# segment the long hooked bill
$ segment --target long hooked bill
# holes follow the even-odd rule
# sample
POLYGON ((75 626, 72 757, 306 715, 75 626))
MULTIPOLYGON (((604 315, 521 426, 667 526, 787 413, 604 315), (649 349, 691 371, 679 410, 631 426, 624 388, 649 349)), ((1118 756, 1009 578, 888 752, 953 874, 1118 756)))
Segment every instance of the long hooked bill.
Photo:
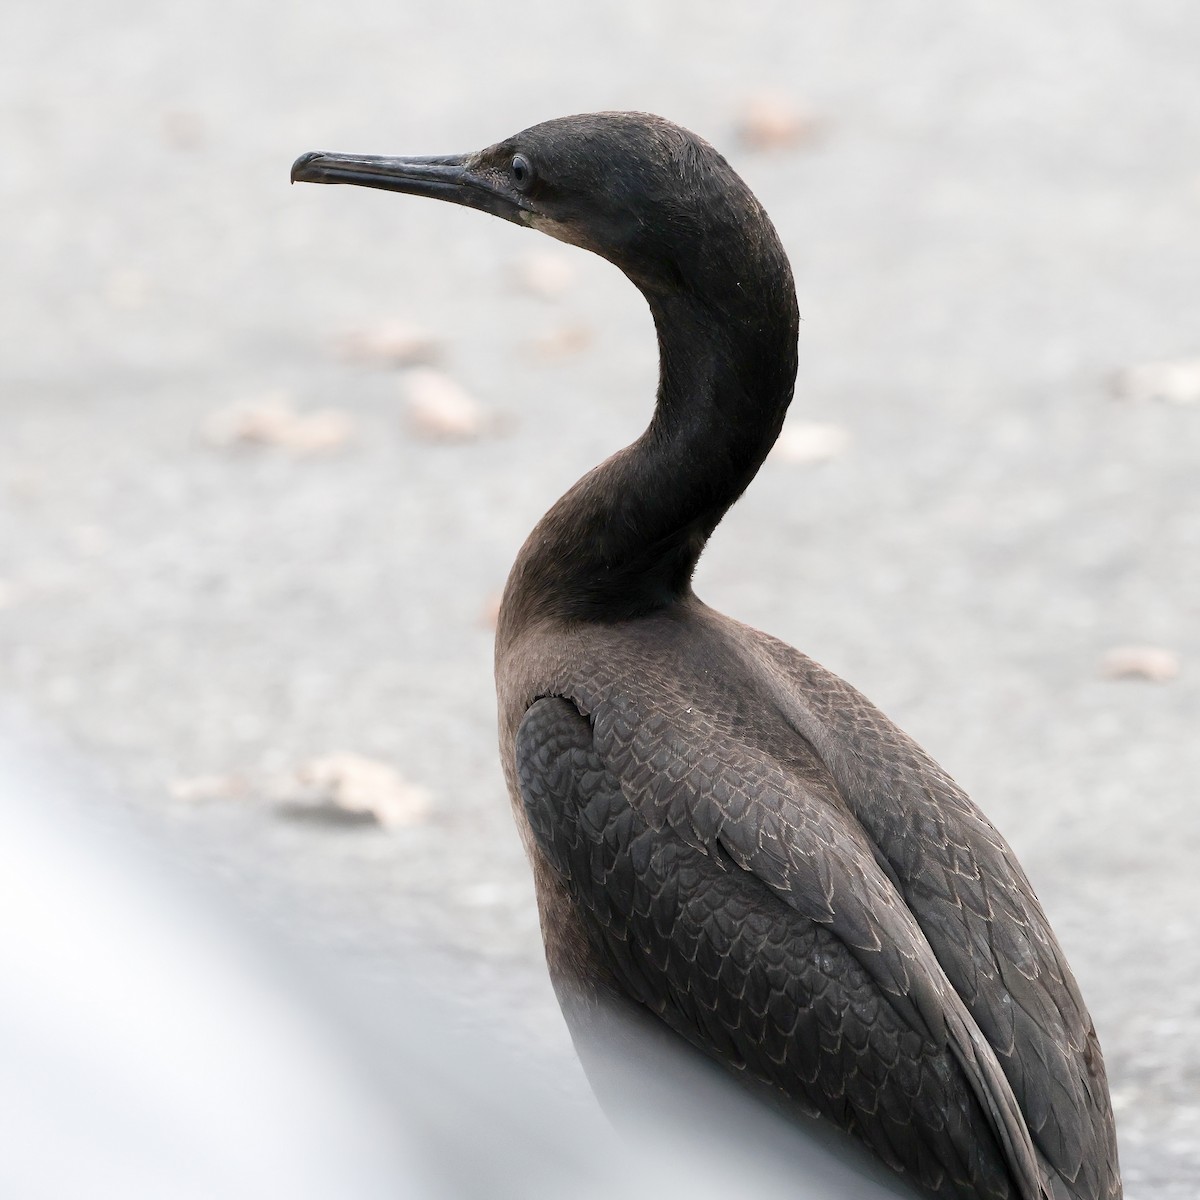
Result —
POLYGON ((498 173, 478 171, 473 166, 475 156, 390 157, 309 152, 296 159, 291 169, 291 181, 330 184, 347 184, 431 197, 485 211, 524 225, 533 207, 498 173))

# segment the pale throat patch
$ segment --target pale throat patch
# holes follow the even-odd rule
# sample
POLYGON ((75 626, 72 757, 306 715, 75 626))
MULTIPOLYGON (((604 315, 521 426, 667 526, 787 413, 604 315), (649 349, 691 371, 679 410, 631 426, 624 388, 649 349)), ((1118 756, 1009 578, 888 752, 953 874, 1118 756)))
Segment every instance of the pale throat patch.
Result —
POLYGON ((525 224, 558 240, 573 245, 582 246, 571 226, 539 213, 532 212, 528 210, 521 210, 521 219, 525 224))

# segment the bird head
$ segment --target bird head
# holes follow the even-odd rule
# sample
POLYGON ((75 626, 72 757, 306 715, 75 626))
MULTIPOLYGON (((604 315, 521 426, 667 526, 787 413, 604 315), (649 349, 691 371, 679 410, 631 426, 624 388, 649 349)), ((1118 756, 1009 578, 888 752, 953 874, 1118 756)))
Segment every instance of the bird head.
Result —
POLYGON ((292 182, 343 183, 433 197, 488 212, 596 253, 617 265, 646 293, 704 289, 705 278, 719 272, 726 287, 730 271, 751 277, 757 254, 767 250, 774 260, 783 256, 773 229, 753 194, 716 150, 698 136, 660 117, 638 113, 596 113, 565 117, 543 122, 471 155, 433 157, 385 157, 313 152, 300 156, 291 169, 292 182))

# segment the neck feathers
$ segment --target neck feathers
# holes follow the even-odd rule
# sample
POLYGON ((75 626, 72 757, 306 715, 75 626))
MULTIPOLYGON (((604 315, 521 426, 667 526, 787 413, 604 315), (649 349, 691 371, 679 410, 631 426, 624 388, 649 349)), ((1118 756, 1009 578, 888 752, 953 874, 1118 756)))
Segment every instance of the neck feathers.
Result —
POLYGON ((609 621, 635 617, 669 605, 687 593, 699 555, 720 519, 746 488, 775 441, 792 396, 797 360, 798 315, 790 268, 772 227, 763 215, 764 237, 742 240, 736 266, 713 253, 669 291, 644 287, 654 318, 660 349, 660 377, 656 409, 649 427, 639 439, 589 473, 552 507, 530 536, 512 571, 502 607, 501 637, 540 617, 609 621))

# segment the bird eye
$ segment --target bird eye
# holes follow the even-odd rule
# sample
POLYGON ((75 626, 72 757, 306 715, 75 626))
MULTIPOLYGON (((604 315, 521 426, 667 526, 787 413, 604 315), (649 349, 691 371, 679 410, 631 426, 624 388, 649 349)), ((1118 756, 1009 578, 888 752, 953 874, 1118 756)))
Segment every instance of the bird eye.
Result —
POLYGON ((522 154, 513 155, 510 164, 510 172, 512 180, 518 189, 523 191, 528 189, 534 181, 534 170, 528 159, 522 154))

